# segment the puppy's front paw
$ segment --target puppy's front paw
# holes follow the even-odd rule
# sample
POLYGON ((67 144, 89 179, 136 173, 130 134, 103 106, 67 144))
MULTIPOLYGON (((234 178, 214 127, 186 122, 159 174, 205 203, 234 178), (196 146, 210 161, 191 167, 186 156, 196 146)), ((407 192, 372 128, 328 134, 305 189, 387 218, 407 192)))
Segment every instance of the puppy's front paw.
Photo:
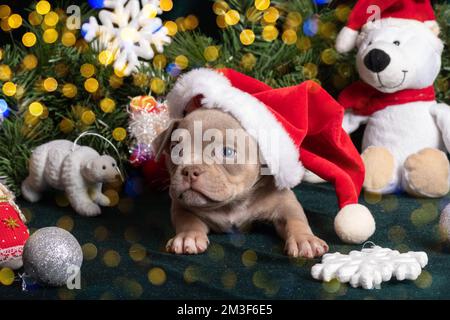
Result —
POLYGON ((300 234, 291 236, 286 240, 285 249, 288 256, 295 257, 302 257, 311 259, 315 257, 319 257, 326 253, 329 249, 328 245, 324 241, 317 237, 313 235, 307 234, 300 234))
POLYGON ((209 244, 208 236, 205 233, 196 231, 190 231, 188 232, 183 232, 178 234, 173 238, 168 241, 166 245, 166 250, 171 253, 180 254, 199 254, 205 252, 209 244))

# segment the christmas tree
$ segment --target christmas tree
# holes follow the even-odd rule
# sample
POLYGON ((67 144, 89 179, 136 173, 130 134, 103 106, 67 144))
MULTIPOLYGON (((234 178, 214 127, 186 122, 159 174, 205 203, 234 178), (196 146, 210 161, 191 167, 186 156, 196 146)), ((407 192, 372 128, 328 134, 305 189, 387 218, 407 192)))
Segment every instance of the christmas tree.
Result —
MULTIPOLYGON (((152 96, 161 102, 179 75, 193 68, 205 66, 215 68, 230 67, 261 80, 274 87, 290 86, 312 78, 334 94, 357 78, 352 55, 339 55, 334 48, 336 36, 346 21, 351 10, 352 2, 308 0, 224 0, 210 2, 210 14, 215 16, 218 32, 216 38, 206 35, 198 18, 193 15, 165 21, 160 20, 160 15, 171 10, 178 2, 170 0, 119 0, 89 1, 79 7, 70 7, 70 2, 56 1, 35 1, 24 16, 17 14, 7 5, 0 5, 1 30, 6 33, 19 32, 20 37, 13 37, 11 43, 2 45, 0 52, 0 118, 2 122, 0 130, 0 178, 18 194, 21 182, 27 174, 27 160, 33 148, 40 144, 56 139, 74 140, 82 133, 87 131, 100 134, 115 144, 123 160, 128 160, 136 140, 127 132, 130 98, 137 96, 152 96)), ((449 80, 450 74, 450 54, 443 54, 443 69, 436 83, 439 100, 450 102, 449 80)), ((450 44, 450 5, 443 1, 435 5, 444 42, 450 44)), ((101 152, 111 152, 110 147, 100 139, 90 136, 79 142, 91 146, 101 152)))

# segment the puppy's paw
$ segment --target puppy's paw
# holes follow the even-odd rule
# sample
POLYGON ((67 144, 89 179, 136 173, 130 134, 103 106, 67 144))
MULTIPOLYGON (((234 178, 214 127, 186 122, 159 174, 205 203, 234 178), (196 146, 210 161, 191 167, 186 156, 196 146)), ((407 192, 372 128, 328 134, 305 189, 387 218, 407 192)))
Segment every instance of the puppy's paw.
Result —
POLYGON ((166 245, 166 250, 171 253, 180 254, 199 254, 205 252, 209 244, 208 236, 205 233, 196 231, 190 231, 188 232, 183 232, 178 234, 173 238, 168 241, 166 245))
POLYGON ((75 206, 75 210, 81 215, 91 217, 97 216, 101 214, 101 208, 96 204, 92 202, 88 202, 86 203, 82 203, 75 206))
POLYGON ((291 257, 302 257, 311 259, 317 257, 319 257, 326 253, 329 249, 328 245, 324 241, 317 237, 313 235, 307 234, 300 234, 291 236, 286 240, 285 249, 286 254, 291 257))
POLYGON ((103 194, 99 194, 98 196, 97 194, 96 203, 97 203, 102 206, 109 206, 111 202, 109 198, 103 194))

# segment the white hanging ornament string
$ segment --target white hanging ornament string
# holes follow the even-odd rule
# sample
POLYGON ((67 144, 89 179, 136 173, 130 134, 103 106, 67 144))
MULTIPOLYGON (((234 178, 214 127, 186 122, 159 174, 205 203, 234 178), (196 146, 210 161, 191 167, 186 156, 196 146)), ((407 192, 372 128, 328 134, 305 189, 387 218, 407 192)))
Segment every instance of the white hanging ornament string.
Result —
POLYGON ((81 146, 77 144, 77 143, 80 139, 86 136, 94 136, 99 138, 103 140, 111 146, 116 153, 119 160, 119 166, 116 167, 116 171, 117 170, 122 182, 124 182, 124 177, 121 170, 118 167, 123 168, 122 164, 122 160, 120 154, 118 150, 111 141, 101 135, 100 134, 87 131, 86 131, 82 133, 74 140, 73 144, 72 149, 71 151, 74 152, 76 147, 77 146, 81 146))

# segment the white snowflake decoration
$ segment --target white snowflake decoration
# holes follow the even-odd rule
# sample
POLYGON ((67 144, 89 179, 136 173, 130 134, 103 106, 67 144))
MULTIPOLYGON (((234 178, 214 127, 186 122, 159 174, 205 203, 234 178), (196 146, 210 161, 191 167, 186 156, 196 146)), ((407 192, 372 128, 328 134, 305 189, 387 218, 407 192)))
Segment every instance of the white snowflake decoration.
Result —
POLYGON ((100 25, 95 17, 90 17, 88 22, 82 25, 82 31, 85 41, 90 42, 96 40, 93 44, 94 48, 98 50, 107 50, 113 53, 115 57, 114 67, 118 70, 122 70, 125 75, 129 75, 136 70, 140 62, 139 58, 146 60, 152 59, 155 53, 154 50, 158 52, 163 52, 163 47, 171 41, 166 27, 164 27, 161 20, 157 15, 162 13, 159 0, 104 0, 103 7, 112 10, 101 10, 98 15, 100 25))
POLYGON ((428 258, 426 252, 411 252, 400 254, 399 251, 373 246, 375 247, 362 249, 362 251, 351 251, 348 255, 339 253, 325 254, 322 259, 322 263, 313 266, 311 272, 313 278, 319 280, 328 281, 335 279, 342 283, 349 283, 353 287, 361 287, 368 289, 380 288, 382 282, 390 281, 393 276, 399 281, 408 280, 416 280, 428 262, 428 258))

